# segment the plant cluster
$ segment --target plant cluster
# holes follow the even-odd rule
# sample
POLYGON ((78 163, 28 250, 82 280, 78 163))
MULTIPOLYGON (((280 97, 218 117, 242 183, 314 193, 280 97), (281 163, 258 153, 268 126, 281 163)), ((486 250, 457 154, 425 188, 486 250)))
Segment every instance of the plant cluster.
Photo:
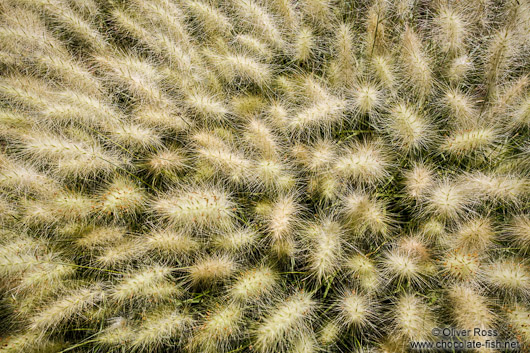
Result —
POLYGON ((261 352, 406 352, 411 341, 434 340, 433 327, 497 330, 506 338, 530 345, 530 75, 530 4, 521 0, 3 0, 0 8, 0 352, 261 352))

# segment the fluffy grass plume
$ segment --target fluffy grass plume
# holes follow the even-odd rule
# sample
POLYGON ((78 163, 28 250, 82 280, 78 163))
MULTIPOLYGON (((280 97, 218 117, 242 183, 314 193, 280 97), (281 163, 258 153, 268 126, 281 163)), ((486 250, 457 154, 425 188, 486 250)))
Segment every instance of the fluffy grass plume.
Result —
POLYGON ((432 329, 450 327, 460 330, 498 330, 498 340, 516 340, 524 351, 530 343, 530 161, 530 5, 523 0, 224 0, 0 0, 0 353, 89 352, 281 353, 354 352, 407 352, 413 342, 439 340, 432 329))

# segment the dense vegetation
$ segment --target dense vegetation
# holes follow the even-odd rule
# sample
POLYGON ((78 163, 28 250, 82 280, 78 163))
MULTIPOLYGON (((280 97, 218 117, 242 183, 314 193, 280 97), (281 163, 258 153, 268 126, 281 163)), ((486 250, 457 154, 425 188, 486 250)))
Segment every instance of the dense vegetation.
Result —
POLYGON ((434 341, 433 327, 496 329, 504 339, 517 339, 521 345, 530 343, 530 132, 530 4, 523 0, 373 0, 2 0, 0 8, 0 352, 406 352, 411 341, 434 341))

